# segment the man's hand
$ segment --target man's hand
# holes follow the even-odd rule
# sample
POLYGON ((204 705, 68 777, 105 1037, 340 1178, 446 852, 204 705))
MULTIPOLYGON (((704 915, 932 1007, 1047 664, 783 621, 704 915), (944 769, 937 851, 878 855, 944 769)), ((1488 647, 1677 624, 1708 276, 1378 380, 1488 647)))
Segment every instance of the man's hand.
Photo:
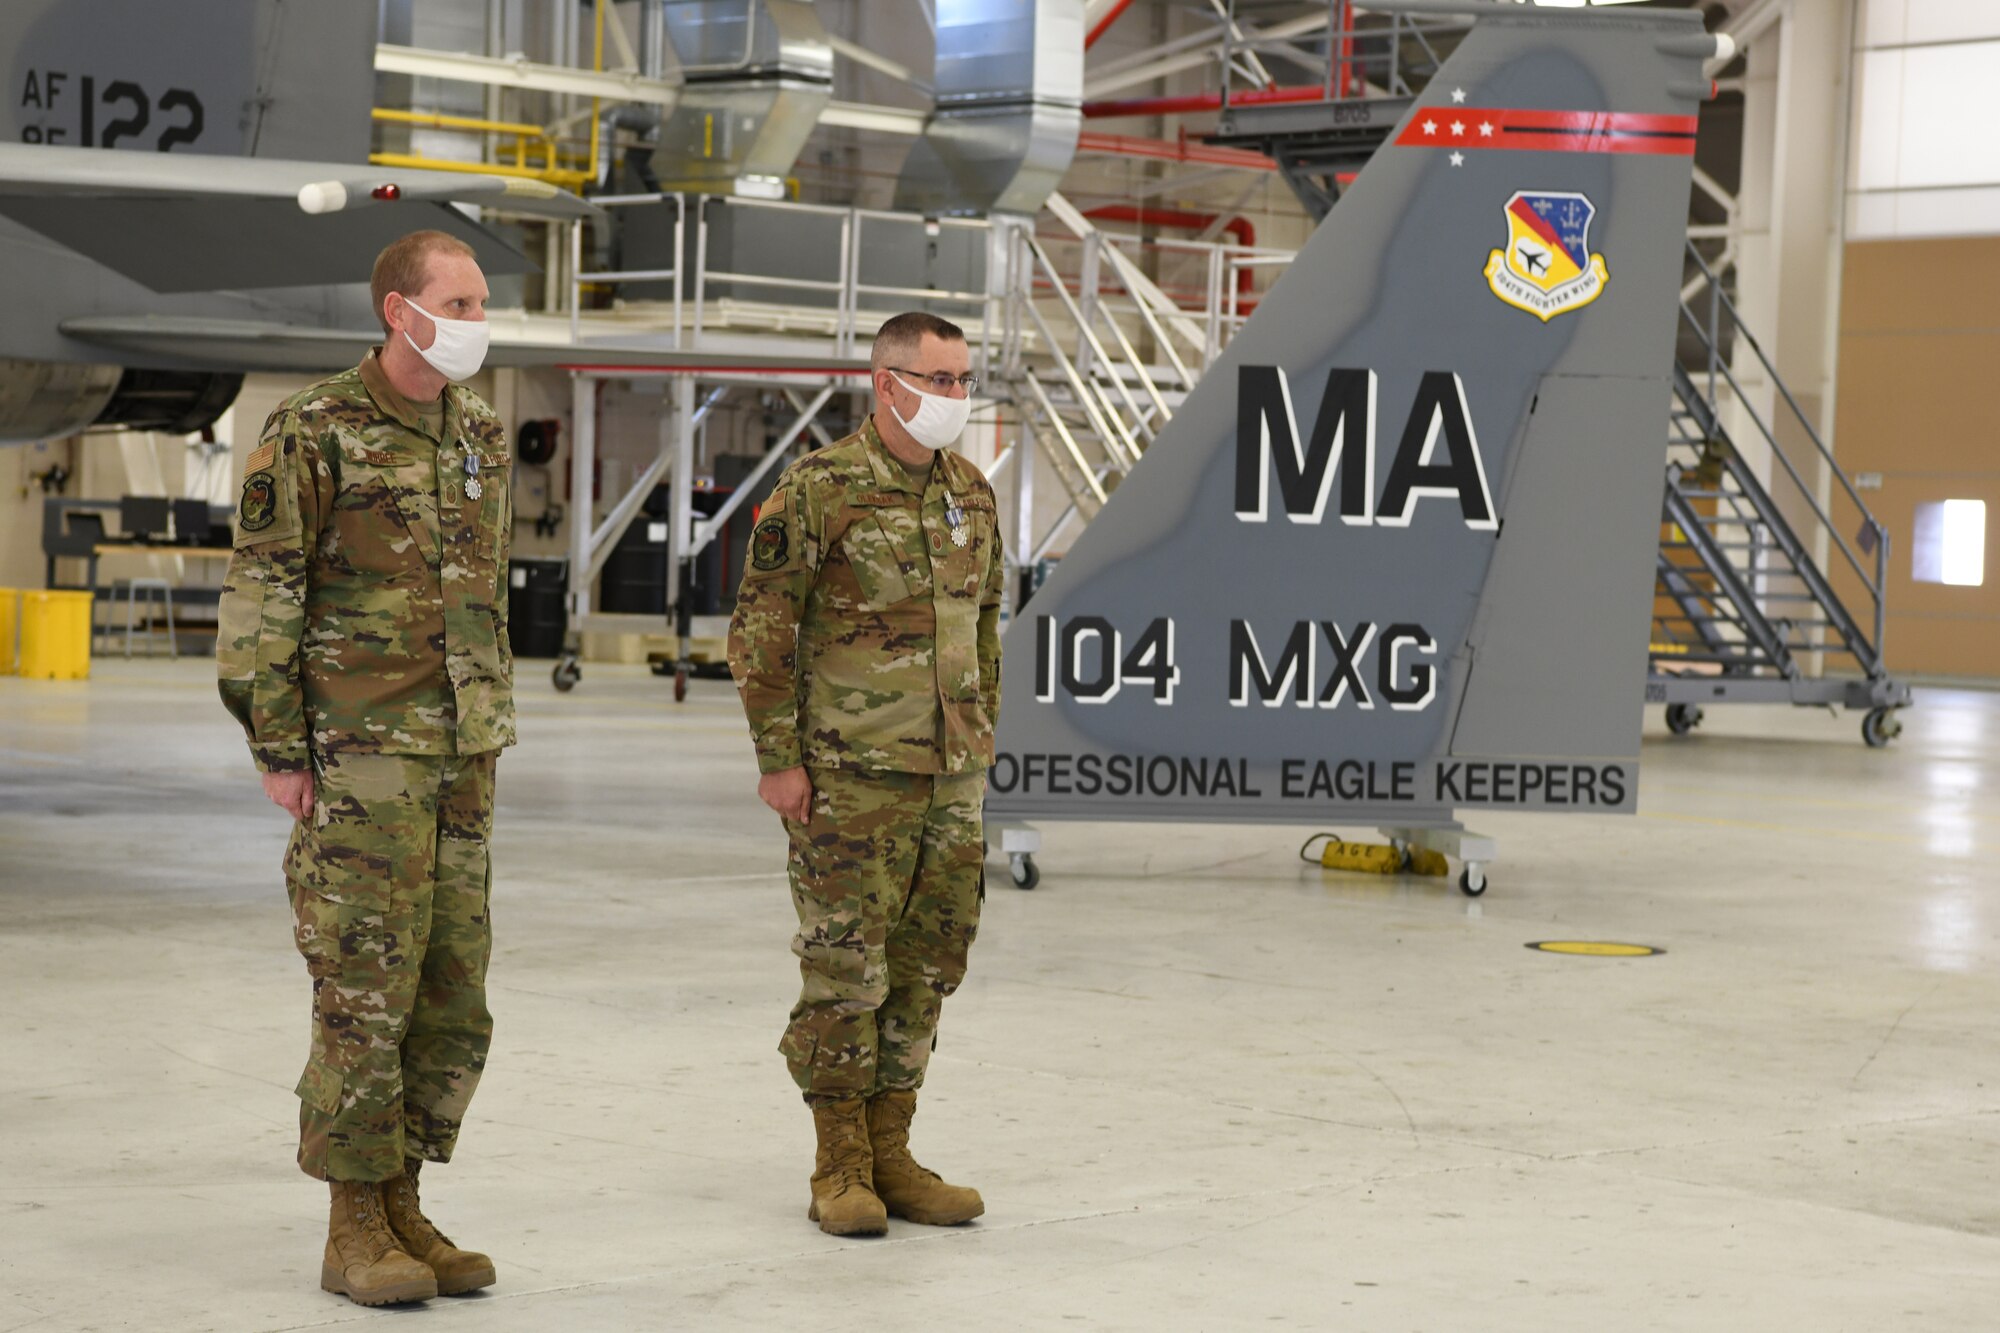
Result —
POLYGON ((758 793, 763 802, 787 820, 803 824, 810 822, 813 791, 809 776, 803 765, 766 774, 759 779, 758 793))
POLYGON ((315 797, 313 774, 307 769, 290 772, 269 772, 262 774, 263 790, 270 800, 296 819, 303 820, 309 818, 313 812, 315 797))

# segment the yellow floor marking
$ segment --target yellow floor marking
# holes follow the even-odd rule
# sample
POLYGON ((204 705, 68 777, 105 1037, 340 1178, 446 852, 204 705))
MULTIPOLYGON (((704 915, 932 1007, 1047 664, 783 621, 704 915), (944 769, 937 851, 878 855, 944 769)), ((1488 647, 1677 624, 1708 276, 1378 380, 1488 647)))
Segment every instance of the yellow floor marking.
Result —
POLYGON ((1660 955, 1666 951, 1650 946, 1612 942, 1584 941, 1543 941, 1529 943, 1526 947, 1538 951, 1569 955, 1599 957, 1640 957, 1660 955))

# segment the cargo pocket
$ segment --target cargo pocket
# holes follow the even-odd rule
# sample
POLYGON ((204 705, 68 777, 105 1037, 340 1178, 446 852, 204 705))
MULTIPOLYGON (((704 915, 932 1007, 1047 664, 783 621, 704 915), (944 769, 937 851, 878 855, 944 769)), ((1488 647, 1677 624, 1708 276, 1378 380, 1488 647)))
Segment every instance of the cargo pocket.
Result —
POLYGON ((864 601, 861 610, 876 610, 931 594, 931 561, 924 551, 920 515, 914 508, 885 507, 857 520, 848 528, 841 543, 854 572, 864 601))
MULTIPOLYGON (((313 818, 296 823, 284 866, 300 925, 313 924, 332 938, 361 926, 381 926, 380 917, 392 909, 394 880, 399 871, 428 878, 430 866, 410 864, 406 840, 388 839, 355 795, 356 778, 340 771, 345 765, 387 765, 401 762, 401 756, 353 755, 330 760, 316 753, 313 758, 316 800, 313 818)), ((390 810, 388 819, 403 817, 401 810, 390 810)))
POLYGON ((853 571, 861 596, 861 610, 878 610, 908 600, 913 594, 904 570, 901 554, 876 517, 869 517, 852 523, 842 538, 842 548, 853 571))
POLYGON ((229 582, 218 602, 217 658, 219 678, 224 681, 249 682, 256 680, 264 623, 265 600, 270 581, 277 573, 267 565, 261 569, 245 561, 242 565, 232 565, 229 582))
POLYGON ((295 1090, 296 1094, 305 1106, 324 1115, 332 1115, 339 1109, 344 1082, 342 1073, 317 1059, 309 1062, 295 1090))
POLYGON ((802 1090, 811 1091, 814 1081, 812 1077, 818 1051, 818 1039, 816 1034, 803 1030, 795 1023, 786 1029, 779 1044, 779 1049, 795 1082, 802 1090))
POLYGON ((506 515, 506 502, 512 482, 510 457, 507 453, 479 450, 481 494, 477 518, 479 531, 486 544, 486 553, 497 560, 501 546, 502 530, 506 515))
POLYGON ((398 451, 372 449, 343 436, 340 469, 341 483, 332 503, 330 558, 343 570, 364 575, 421 575, 436 563, 439 532, 433 469, 421 468, 413 457, 398 451))

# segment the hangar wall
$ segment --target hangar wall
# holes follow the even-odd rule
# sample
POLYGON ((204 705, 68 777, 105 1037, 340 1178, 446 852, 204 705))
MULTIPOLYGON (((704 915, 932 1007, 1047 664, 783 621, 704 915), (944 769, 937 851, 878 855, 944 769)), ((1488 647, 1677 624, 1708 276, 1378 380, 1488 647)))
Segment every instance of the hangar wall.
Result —
POLYGON ((1879 474, 1881 488, 1866 495, 1892 534, 1887 641, 1889 658, 1904 672, 1987 677, 2000 676, 2000 562, 1994 559, 1993 519, 2000 514, 2000 402, 1991 391, 1995 367, 2000 365, 2000 236, 1850 242, 1846 247, 1839 336, 1838 453, 1847 474, 1879 474), (1986 578, 1981 586, 1952 586, 1913 579, 1913 537, 1917 506, 1949 499, 1984 500, 1988 509, 1986 578))
POLYGON ((41 505, 43 494, 39 478, 53 466, 78 469, 79 442, 67 439, 0 449, 0 588, 41 588, 44 570, 41 548, 41 505))
POLYGON ((1838 328, 1837 452, 1843 472, 1857 479, 1894 542, 1888 574, 1887 656, 1903 672, 2000 678, 2000 561, 1996 561, 1995 520, 2000 520, 2000 413, 1987 386, 2000 354, 2000 155, 1986 137, 1962 133, 2000 69, 2000 8, 1980 0, 1863 0, 1852 33, 1853 79, 1838 328), (1986 502, 1984 582, 1959 586, 1915 578, 1918 508, 1953 499, 1986 502))

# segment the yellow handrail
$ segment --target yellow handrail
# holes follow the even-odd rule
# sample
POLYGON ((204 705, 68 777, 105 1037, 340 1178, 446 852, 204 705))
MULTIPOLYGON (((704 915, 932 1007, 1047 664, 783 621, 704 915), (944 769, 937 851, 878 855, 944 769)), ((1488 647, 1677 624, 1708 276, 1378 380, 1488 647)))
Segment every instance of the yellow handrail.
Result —
MULTIPOLYGON (((589 167, 591 179, 596 179, 600 166, 599 156, 600 150, 601 118, 600 100, 593 96, 591 118, 591 141, 589 167)), ((595 29, 594 70, 602 73, 607 6, 607 0, 595 0, 595 29)))
MULTIPOLYGON (((590 147, 587 168, 569 168, 561 165, 564 156, 554 135, 541 125, 379 107, 370 109, 373 120, 428 128, 513 137, 513 164, 472 162, 404 153, 370 153, 370 164, 386 166, 539 179, 575 191, 598 178, 601 148, 601 99, 592 97, 590 147), (529 143, 537 144, 536 154, 545 165, 529 166, 529 143)), ((605 28, 608 0, 595 0, 594 70, 603 71, 605 28)))
POLYGON ((413 154, 371 153, 369 159, 372 165, 535 179, 571 189, 595 178, 593 172, 573 169, 554 169, 542 167, 521 167, 497 164, 433 158, 413 154))
POLYGON ((533 124, 501 121, 438 113, 427 113, 377 107, 371 110, 371 117, 377 120, 416 125, 429 128, 461 129, 497 133, 548 140, 553 137, 541 126, 533 124))

